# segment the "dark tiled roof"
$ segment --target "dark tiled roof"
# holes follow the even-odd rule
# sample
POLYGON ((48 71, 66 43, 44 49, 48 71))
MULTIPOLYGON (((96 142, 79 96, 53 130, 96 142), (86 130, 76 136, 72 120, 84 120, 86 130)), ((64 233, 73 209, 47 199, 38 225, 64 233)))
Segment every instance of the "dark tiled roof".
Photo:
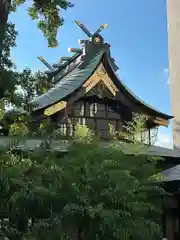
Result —
POLYGON ((125 153, 130 154, 132 153, 133 155, 133 151, 137 151, 137 152, 137 154, 141 154, 145 153, 146 155, 153 156, 162 157, 179 158, 180 160, 180 151, 178 150, 170 149, 158 146, 152 145, 144 145, 145 147, 143 152, 140 151, 142 150, 138 150, 138 146, 137 144, 137 150, 136 149, 136 148, 133 148, 133 144, 124 144, 123 143, 122 148, 124 152, 125 153), (131 149, 134 149, 134 150, 131 151, 131 149))
MULTIPOLYGON (((136 144, 126 144, 122 143, 119 145, 121 150, 126 154, 130 154, 145 155, 161 157, 178 158, 180 159, 180 151, 178 150, 169 149, 157 146, 142 145, 136 144)), ((18 148, 24 150, 32 150, 39 146, 44 140, 35 138, 25 139, 21 138, 21 139, 18 143, 17 149, 18 148)), ((65 151, 66 148, 67 150, 68 142, 69 141, 58 140, 54 140, 52 144, 52 148, 56 151, 60 151, 58 152, 65 151)), ((8 146, 15 141, 16 143, 17 138, 9 137, 0 137, 0 148, 3 148, 8 146)), ((110 145, 112 143, 107 143, 102 141, 101 144, 105 147, 110 145)))
POLYGON ((84 60, 81 61, 78 66, 63 77, 61 75, 61 71, 59 74, 59 80, 56 85, 52 88, 46 93, 34 99, 31 103, 31 104, 35 106, 32 110, 37 110, 48 106, 59 101, 60 100, 66 97, 82 86, 85 82, 92 74, 98 65, 103 55, 104 51, 103 49, 98 50, 93 56, 87 57, 89 56, 85 56, 84 60))
POLYGON ((178 165, 173 167, 166 170, 165 170, 161 173, 163 177, 163 181, 166 182, 175 181, 180 180, 180 164, 178 165))

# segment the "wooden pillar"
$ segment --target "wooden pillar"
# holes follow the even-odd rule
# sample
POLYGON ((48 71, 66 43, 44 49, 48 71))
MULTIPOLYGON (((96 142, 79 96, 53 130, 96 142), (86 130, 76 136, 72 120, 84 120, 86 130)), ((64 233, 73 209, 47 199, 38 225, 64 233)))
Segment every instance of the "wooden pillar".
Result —
POLYGON ((151 145, 151 130, 152 129, 148 128, 148 144, 151 145))
POLYGON ((172 114, 174 117, 172 120, 172 124, 173 138, 174 148, 179 149, 180 149, 180 106, 179 108, 180 102, 180 90, 179 92, 180 86, 180 38, 180 1, 178 0, 166 0, 167 9, 167 13, 168 35, 168 44, 169 64, 170 86, 171 98, 172 110, 172 114))

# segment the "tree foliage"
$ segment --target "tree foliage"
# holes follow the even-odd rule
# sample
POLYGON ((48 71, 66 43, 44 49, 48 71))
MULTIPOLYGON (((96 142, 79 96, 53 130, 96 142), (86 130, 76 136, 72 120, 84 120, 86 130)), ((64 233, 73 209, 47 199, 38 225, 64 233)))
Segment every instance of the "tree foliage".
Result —
POLYGON ((15 91, 16 83, 17 85, 16 76, 14 70, 15 66, 11 58, 11 49, 16 46, 15 40, 16 40, 17 33, 15 29, 15 25, 11 23, 8 23, 5 30, 5 37, 3 42, 3 46, 2 57, 0 63, 0 99, 4 99, 10 101, 13 95, 13 92, 15 91))
MULTIPOLYGON (((57 36, 58 29, 63 25, 64 20, 61 13, 61 10, 66 10, 71 7, 73 7, 72 3, 66 0, 33 0, 31 5, 28 10, 28 13, 31 18, 31 19, 39 21, 38 22, 38 27, 42 32, 48 41, 48 46, 51 47, 55 47, 58 45, 57 36)), ((7 33, 6 28, 7 30, 7 21, 10 11, 16 11, 16 8, 20 5, 28 1, 26 0, 7 0, 5 1, 0 1, 0 66, 1 64, 2 52, 4 47, 3 44, 5 38, 6 38, 5 34, 7 33)))
POLYGON ((34 73, 31 71, 32 70, 27 68, 22 71, 23 72, 18 73, 17 78, 17 90, 16 92, 20 98, 19 105, 23 105, 26 109, 32 99, 35 97, 40 95, 46 92, 49 88, 53 86, 52 81, 52 79, 44 73, 43 73, 39 71, 34 73))
POLYGON ((3 43, 3 49, 1 63, 1 68, 7 69, 11 69, 15 67, 15 66, 11 58, 11 52, 12 48, 16 47, 16 38, 18 33, 17 32, 15 29, 15 25, 13 23, 9 22, 6 27, 5 31, 5 35, 3 43))
MULTIPOLYGON (((28 13, 33 20, 38 20, 38 25, 39 29, 43 32, 43 35, 47 38, 49 47, 55 47, 59 44, 58 43, 56 38, 59 27, 63 25, 64 21, 63 16, 62 18, 61 10, 66 10, 71 7, 73 7, 72 3, 66 0, 33 0, 31 5, 28 10, 28 13)), ((15 11, 17 6, 18 6, 26 2, 26 0, 12 0, 12 5, 11 7, 13 11, 15 11)))
POLYGON ((133 113, 132 116, 132 120, 130 121, 126 121, 124 125, 123 123, 122 129, 120 132, 116 131, 115 127, 111 125, 109 125, 110 131, 112 136, 117 139, 125 141, 135 143, 133 144, 139 143, 137 144, 141 143, 150 145, 155 144, 155 143, 157 139, 157 135, 158 131, 157 127, 156 127, 149 129, 147 126, 148 119, 147 116, 138 114, 137 113, 133 113))
MULTIPOLYGON (((156 165, 156 159, 144 156, 130 156, 123 153, 118 141, 113 139, 110 145, 103 145, 85 126, 82 129, 79 125, 76 129, 75 138, 68 142, 66 153, 53 151, 53 147, 54 132, 48 134, 40 146, 32 151, 21 154, 14 153, 11 144, 6 154, 3 150, 0 155, 1 162, 0 177, 1 196, 0 201, 4 215, 2 223, 2 230, 4 235, 10 239, 34 239, 39 240, 44 239, 76 239, 80 240, 109 239, 127 240, 134 239, 156 239, 161 237, 161 198, 164 192, 161 188, 153 183, 151 176, 157 172, 156 165)), ((45 131, 48 127, 47 122, 40 130, 45 131)), ((21 131, 20 136, 24 135, 21 131)))

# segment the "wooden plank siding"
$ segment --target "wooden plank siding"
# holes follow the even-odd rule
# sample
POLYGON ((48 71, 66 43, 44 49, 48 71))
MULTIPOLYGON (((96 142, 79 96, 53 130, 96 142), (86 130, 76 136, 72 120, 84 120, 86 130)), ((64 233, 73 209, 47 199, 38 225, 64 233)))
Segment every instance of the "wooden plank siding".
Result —
POLYGON ((102 138, 109 138, 109 124, 113 125, 117 130, 121 128, 122 122, 120 112, 119 114, 112 110, 110 106, 109 107, 107 103, 93 101, 91 98, 90 101, 80 100, 70 106, 71 107, 67 106, 67 110, 66 113, 67 115, 62 118, 58 119, 58 124, 64 135, 73 135, 74 133, 75 126, 76 124, 85 125, 93 132, 97 135, 102 138), (67 129, 73 129, 68 132, 67 129))
MULTIPOLYGON (((131 120, 132 116, 130 113, 119 104, 117 102, 94 98, 89 96, 87 99, 83 98, 76 102, 71 105, 67 106, 66 110, 63 115, 59 112, 61 116, 60 118, 56 117, 59 128, 62 135, 69 136, 74 136, 75 128, 76 124, 85 125, 94 133, 98 136, 103 139, 110 139, 109 129, 109 125, 111 125, 118 131, 122 131, 122 127, 125 123, 127 121, 131 120)), ((139 136, 135 136, 135 139, 139 139, 141 141, 146 138, 145 144, 151 144, 151 137, 150 130, 151 129, 147 128, 146 133, 142 133, 140 134, 146 137, 139 136)), ((59 114, 57 112, 56 116, 59 114)))

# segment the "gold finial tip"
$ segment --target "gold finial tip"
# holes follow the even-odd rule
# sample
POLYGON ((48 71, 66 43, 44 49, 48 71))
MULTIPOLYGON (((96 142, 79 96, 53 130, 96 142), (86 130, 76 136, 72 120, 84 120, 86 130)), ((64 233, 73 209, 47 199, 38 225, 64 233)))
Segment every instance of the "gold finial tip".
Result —
POLYGON ((42 57, 38 57, 40 61, 43 61, 43 58, 42 57))
POLYGON ((87 40, 83 40, 79 39, 78 42, 80 45, 85 43, 86 41, 87 40))
POLYGON ((108 25, 109 24, 102 24, 102 25, 105 29, 108 25))
POLYGON ((68 48, 68 52, 72 52, 76 53, 81 52, 81 49, 77 48, 68 48))
POLYGON ((61 57, 60 59, 60 63, 67 61, 72 57, 61 57))

